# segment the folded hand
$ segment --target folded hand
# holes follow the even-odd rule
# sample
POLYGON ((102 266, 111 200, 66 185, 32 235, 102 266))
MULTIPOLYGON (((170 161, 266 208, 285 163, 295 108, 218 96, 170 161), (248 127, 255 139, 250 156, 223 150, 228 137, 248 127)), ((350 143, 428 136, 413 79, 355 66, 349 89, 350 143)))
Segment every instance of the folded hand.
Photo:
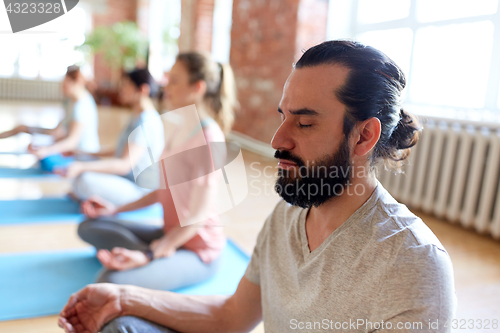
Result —
POLYGON ((58 322, 59 327, 63 328, 68 333, 97 333, 108 322, 117 317, 121 314, 122 310, 120 301, 121 297, 121 287, 117 285, 103 283, 90 285, 72 295, 64 308, 61 312, 58 322))
POLYGON ((108 269, 117 270, 127 270, 140 267, 145 265, 150 262, 144 252, 117 247, 115 247, 111 251, 102 249, 98 251, 97 256, 102 265, 108 269))
POLYGON ((97 196, 94 196, 89 198, 81 203, 81 211, 87 216, 91 218, 96 218, 102 216, 110 216, 116 214, 116 207, 111 203, 97 196))

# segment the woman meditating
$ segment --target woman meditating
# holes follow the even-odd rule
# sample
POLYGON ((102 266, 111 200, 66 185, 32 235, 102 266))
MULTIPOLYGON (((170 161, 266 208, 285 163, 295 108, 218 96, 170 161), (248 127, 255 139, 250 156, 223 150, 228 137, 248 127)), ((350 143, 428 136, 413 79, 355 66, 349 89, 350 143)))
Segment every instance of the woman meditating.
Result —
MULTIPOLYGON (((79 225, 78 233, 82 239, 95 246, 98 250, 97 256, 104 267, 97 281, 123 284, 132 284, 153 289, 172 290, 198 283, 212 276, 218 269, 220 255, 226 242, 218 215, 212 212, 215 191, 220 181, 214 172, 203 172, 192 154, 172 154, 183 149, 171 142, 179 139, 176 135, 167 142, 163 156, 176 156, 176 165, 169 165, 176 176, 162 177, 163 186, 134 202, 118 207, 98 197, 91 198, 82 203, 82 210, 90 218, 79 225), (111 215, 144 207, 160 201, 164 211, 163 227, 121 220, 111 215), (172 184, 180 179, 193 180, 180 185, 185 187, 180 193, 176 190, 179 184, 172 184)), ((179 55, 169 75, 169 80, 165 93, 170 111, 195 104, 199 117, 198 126, 194 126, 188 136, 187 147, 191 139, 201 135, 210 148, 210 143, 225 141, 224 132, 231 127, 234 109, 236 105, 234 79, 230 67, 226 65, 222 66, 201 53, 184 53, 179 55)), ((161 172, 165 175, 165 171, 169 166, 162 162, 161 172)))
POLYGON ((15 135, 19 133, 42 134, 48 135, 52 137, 54 144, 42 146, 33 143, 29 145, 28 150, 39 158, 41 163, 41 168, 47 171, 52 171, 57 167, 64 166, 73 161, 73 158, 65 158, 60 154, 71 151, 77 151, 84 154, 98 152, 100 148, 98 132, 98 114, 96 104, 91 94, 87 91, 84 78, 77 66, 69 66, 62 84, 62 91, 64 96, 68 101, 66 117, 53 129, 49 129, 20 125, 9 131, 0 133, 0 138, 7 138, 15 135))
MULTIPOLYGON (((129 123, 120 135, 116 150, 98 152, 92 156, 96 159, 92 161, 76 161, 67 167, 55 171, 60 174, 69 178, 75 178, 72 187, 72 196, 80 200, 85 200, 95 195, 116 205, 123 205, 135 201, 151 190, 136 185, 132 169, 144 158, 158 159, 164 148, 164 128, 160 117, 154 106, 150 96, 154 83, 152 77, 147 69, 136 69, 123 76, 120 88, 120 102, 132 110, 129 123), (141 136, 133 135, 135 129, 140 130, 143 125, 147 125, 147 134, 151 142, 148 146, 141 136)), ((149 184, 148 188, 154 188, 159 182, 158 172, 152 173, 147 181, 149 184)))

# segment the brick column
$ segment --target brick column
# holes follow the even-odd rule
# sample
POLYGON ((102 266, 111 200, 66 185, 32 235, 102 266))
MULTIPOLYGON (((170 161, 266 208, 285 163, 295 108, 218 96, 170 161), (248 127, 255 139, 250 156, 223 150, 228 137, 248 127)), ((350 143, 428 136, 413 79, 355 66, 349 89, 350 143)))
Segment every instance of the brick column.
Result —
POLYGON ((193 50, 211 52, 212 42, 212 32, 213 20, 214 4, 215 0, 181 0, 181 33, 179 39, 179 48, 180 52, 193 51, 193 50))
POLYGON ((296 44, 296 49, 295 60, 297 61, 305 50, 324 41, 326 37, 327 22, 328 16, 328 0, 301 0, 299 5, 298 14, 296 44))
POLYGON ((233 7, 233 20, 231 36, 231 64, 235 73, 241 110, 237 115, 234 130, 268 143, 281 122, 277 109, 281 97, 284 84, 300 51, 323 41, 326 37, 326 22, 328 1, 324 0, 234 0, 233 7))

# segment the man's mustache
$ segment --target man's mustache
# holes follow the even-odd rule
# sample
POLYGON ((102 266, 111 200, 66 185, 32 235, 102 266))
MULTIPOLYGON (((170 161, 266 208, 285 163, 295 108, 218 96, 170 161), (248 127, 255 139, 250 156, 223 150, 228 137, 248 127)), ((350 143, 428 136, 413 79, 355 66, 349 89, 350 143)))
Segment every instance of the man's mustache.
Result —
POLYGON ((288 151, 285 150, 285 151, 276 150, 274 157, 278 159, 282 159, 290 161, 296 163, 299 167, 301 166, 305 166, 305 164, 302 159, 292 154, 288 151))

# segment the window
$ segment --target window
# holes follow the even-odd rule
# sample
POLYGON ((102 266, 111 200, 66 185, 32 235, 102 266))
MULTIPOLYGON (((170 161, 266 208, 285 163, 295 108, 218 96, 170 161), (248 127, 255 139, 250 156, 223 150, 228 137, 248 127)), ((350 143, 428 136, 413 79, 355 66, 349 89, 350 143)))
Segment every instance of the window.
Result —
MULTIPOLYGON (((66 14, 44 24, 25 31, 14 34, 8 33, 0 34, 0 44, 4 46, 0 55, 0 77, 18 77, 32 79, 58 80, 63 77, 69 65, 77 64, 82 65, 84 61, 83 53, 75 50, 75 46, 83 44, 85 37, 85 32, 90 30, 91 17, 85 4, 80 4, 66 14)), ((92 73, 90 65, 86 65, 81 69, 87 75, 92 73)), ((6 31, 10 31, 7 18, 1 26, 6 31)))
POLYGON ((493 40, 493 25, 491 21, 483 21, 479 22, 447 25, 437 27, 431 26, 421 28, 416 33, 413 52, 413 63, 410 94, 412 101, 423 104, 442 105, 473 108, 484 108, 485 102, 493 40), (467 41, 473 41, 471 46, 467 41))
POLYGON ((149 21, 148 34, 150 47, 149 48, 149 69, 152 75, 156 80, 161 81, 165 72, 169 70, 175 62, 175 59, 178 53, 178 39, 180 35, 181 5, 181 0, 151 0, 149 8, 149 21))
POLYGON ((212 58, 216 61, 222 63, 229 63, 231 38, 232 13, 233 0, 215 0, 213 20, 212 45, 212 58))
POLYGON ((500 113, 500 62, 496 59, 500 59, 500 13, 497 0, 330 0, 330 9, 328 35, 330 39, 351 38, 380 49, 395 61, 404 71, 408 80, 405 99, 407 103, 417 106, 447 107, 451 109, 464 111, 476 110, 500 113))

